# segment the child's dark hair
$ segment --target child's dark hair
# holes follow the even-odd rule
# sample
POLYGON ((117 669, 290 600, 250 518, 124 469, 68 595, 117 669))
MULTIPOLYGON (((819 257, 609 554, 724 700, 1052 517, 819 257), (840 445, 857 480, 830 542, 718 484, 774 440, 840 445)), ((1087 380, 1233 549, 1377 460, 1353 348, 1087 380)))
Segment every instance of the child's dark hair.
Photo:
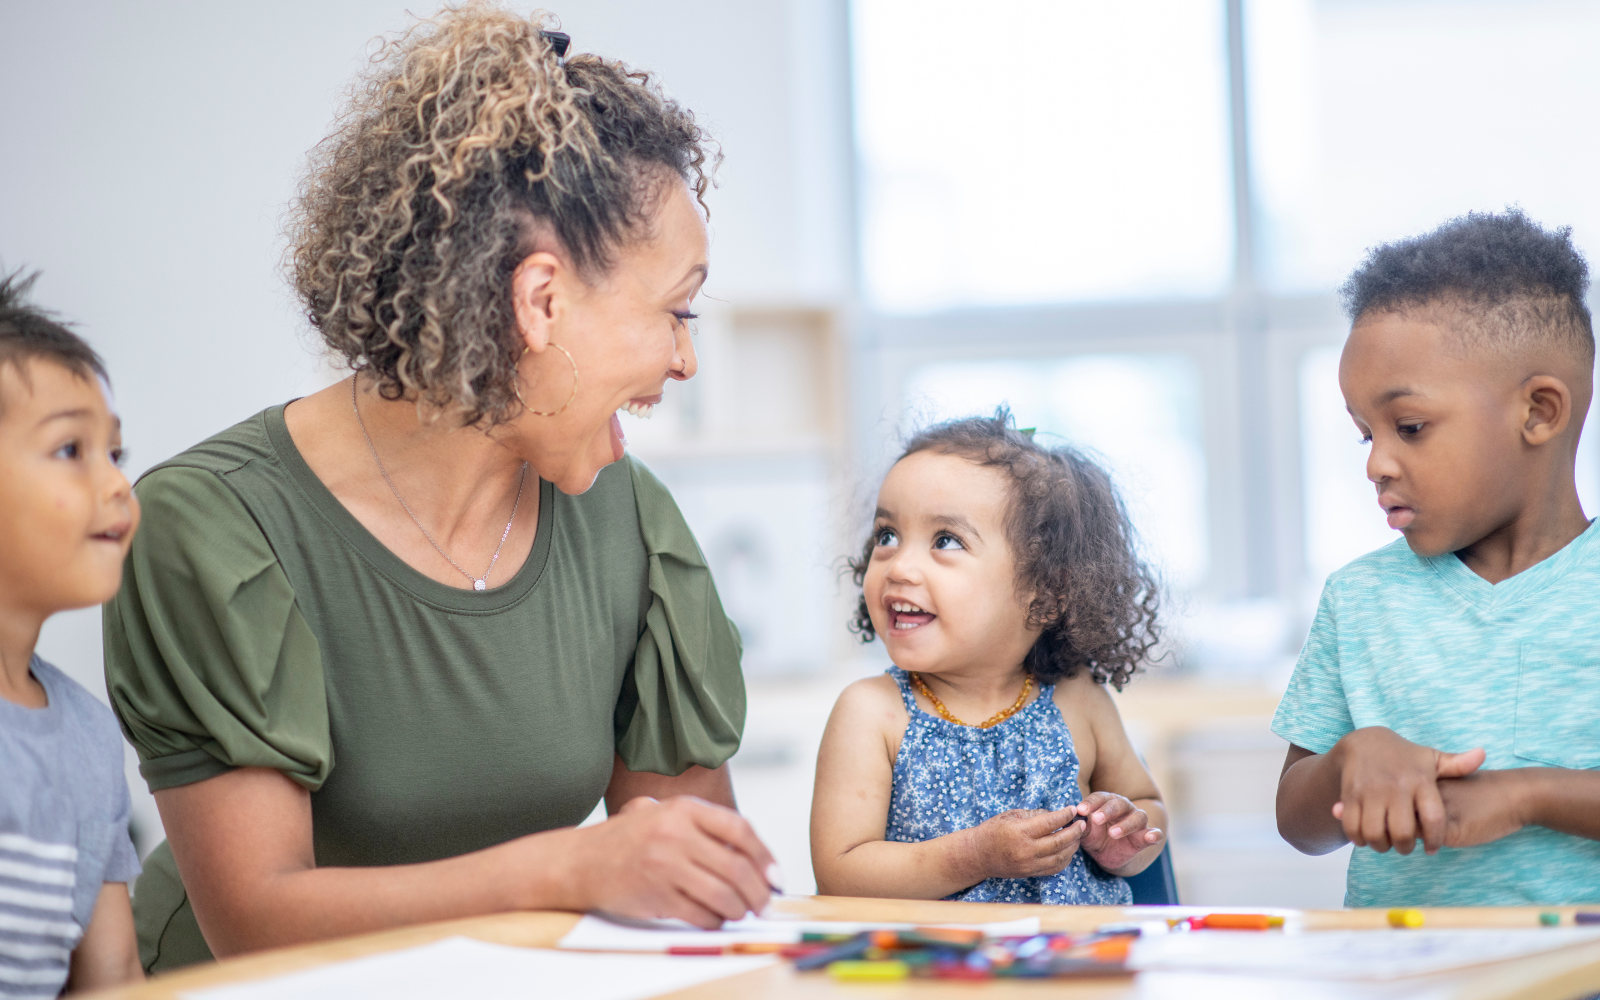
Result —
MULTIPOLYGON (((0 273, 0 367, 12 366, 26 382, 28 375, 26 362, 38 359, 53 361, 83 378, 109 381, 103 361, 91 347, 48 312, 28 304, 25 300, 39 276, 38 272, 25 277, 19 270, 9 275, 0 273)), ((5 401, 0 397, 0 411, 5 401)))
MULTIPOLYGON (((1074 676, 1086 668, 1097 683, 1110 683, 1120 691, 1159 641, 1158 588, 1154 573, 1136 553, 1133 527, 1107 472, 1069 446, 1045 447, 1030 432, 1016 429, 1010 412, 1001 406, 992 417, 958 418, 927 428, 910 439, 900 459, 924 450, 952 454, 1004 472, 1009 480, 1011 499, 1006 531, 1017 562, 1017 587, 1033 594, 1027 621, 1043 630, 1024 661, 1024 669, 1042 684, 1074 676)), ((847 561, 856 585, 863 584, 875 543, 870 535, 858 558, 847 561)), ((850 627, 867 643, 875 634, 864 594, 850 627)))
POLYGON ((1595 350, 1591 314, 1584 301, 1589 282, 1588 264, 1572 242, 1570 226, 1547 231, 1514 207, 1501 214, 1469 212, 1424 235, 1375 247, 1339 290, 1352 323, 1372 311, 1396 311, 1444 303, 1468 306, 1466 336, 1473 346, 1518 347, 1532 340, 1550 340, 1572 349, 1588 365, 1592 365, 1595 350))

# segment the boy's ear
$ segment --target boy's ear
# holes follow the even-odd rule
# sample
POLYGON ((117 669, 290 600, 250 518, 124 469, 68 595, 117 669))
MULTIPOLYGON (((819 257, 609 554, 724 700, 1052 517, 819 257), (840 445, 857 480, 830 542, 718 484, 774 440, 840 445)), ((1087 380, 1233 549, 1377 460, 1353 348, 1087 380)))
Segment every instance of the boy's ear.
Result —
POLYGON ((1572 394, 1566 384, 1554 376, 1536 375, 1525 381, 1521 388, 1520 401, 1524 414, 1522 433, 1525 442, 1533 446, 1540 446, 1561 435, 1567 429, 1572 417, 1572 394))

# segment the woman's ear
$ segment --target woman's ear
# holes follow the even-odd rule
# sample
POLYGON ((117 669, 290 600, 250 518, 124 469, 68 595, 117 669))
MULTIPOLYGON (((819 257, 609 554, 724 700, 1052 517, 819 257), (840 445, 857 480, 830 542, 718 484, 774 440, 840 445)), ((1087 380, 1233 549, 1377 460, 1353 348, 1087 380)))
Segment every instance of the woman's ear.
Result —
POLYGON ((557 256, 546 251, 539 251, 530 254, 519 263, 513 273, 511 281, 512 302, 519 333, 529 350, 536 354, 542 352, 551 341, 552 327, 559 310, 556 291, 563 264, 557 256))
POLYGON ((1559 436, 1566 430, 1572 416, 1572 394, 1564 382, 1550 375, 1536 375, 1527 380, 1521 388, 1521 402, 1526 411, 1522 432, 1525 441, 1532 446, 1540 446, 1559 436))

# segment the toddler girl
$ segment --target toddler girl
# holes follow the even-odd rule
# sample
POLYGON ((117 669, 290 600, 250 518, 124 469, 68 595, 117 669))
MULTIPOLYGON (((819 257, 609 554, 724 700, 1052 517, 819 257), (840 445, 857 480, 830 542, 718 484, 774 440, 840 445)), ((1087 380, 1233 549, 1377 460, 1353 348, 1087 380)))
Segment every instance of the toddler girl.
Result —
POLYGON ((1158 639, 1153 575, 1134 552, 1131 526, 1106 473, 1070 447, 1046 448, 1013 427, 1004 408, 994 416, 942 423, 914 437, 881 486, 871 536, 853 570, 863 592, 854 626, 866 641, 881 636, 896 666, 846 688, 833 710, 820 748, 811 823, 811 845, 819 892, 834 895, 1066 904, 1129 904, 1132 896, 1124 877, 1142 871, 1162 851, 1165 816, 1158 790, 1130 743, 1104 685, 1123 686, 1158 639))

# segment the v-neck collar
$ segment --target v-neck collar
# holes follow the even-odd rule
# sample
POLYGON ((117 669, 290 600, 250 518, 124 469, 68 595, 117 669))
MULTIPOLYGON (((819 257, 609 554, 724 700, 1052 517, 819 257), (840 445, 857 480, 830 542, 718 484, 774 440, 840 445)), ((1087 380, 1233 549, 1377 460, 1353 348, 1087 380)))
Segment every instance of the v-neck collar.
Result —
POLYGON ((1537 563, 1497 584, 1491 584, 1465 564, 1455 552, 1433 557, 1417 557, 1426 565, 1451 589, 1472 605, 1486 609, 1502 609, 1518 603, 1554 585, 1585 557, 1600 537, 1600 529, 1596 528, 1596 519, 1591 519, 1589 527, 1559 550, 1537 563))

